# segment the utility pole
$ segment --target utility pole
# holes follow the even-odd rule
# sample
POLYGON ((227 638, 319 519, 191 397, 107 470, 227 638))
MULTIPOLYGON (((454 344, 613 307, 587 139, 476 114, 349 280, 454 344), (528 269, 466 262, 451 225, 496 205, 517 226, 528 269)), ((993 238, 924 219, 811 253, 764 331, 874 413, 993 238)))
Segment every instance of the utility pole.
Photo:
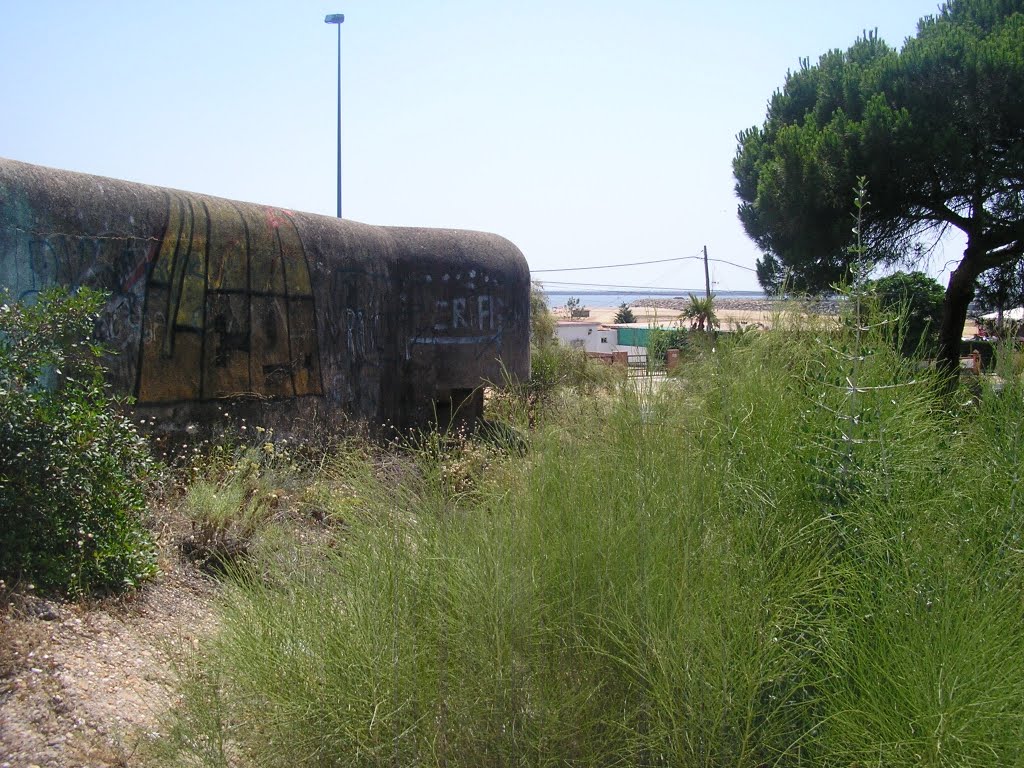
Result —
POLYGON ((703 251, 703 256, 705 277, 706 289, 706 298, 711 299, 711 285, 709 273, 707 246, 704 244, 703 251))

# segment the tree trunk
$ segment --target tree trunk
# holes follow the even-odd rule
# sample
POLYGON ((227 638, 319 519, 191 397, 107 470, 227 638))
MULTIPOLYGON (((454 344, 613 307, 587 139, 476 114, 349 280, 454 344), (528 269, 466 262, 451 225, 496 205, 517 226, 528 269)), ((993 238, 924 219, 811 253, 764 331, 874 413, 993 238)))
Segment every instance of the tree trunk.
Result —
POLYGON ((950 392, 955 388, 959 376, 961 339, 969 305, 974 298, 976 280, 983 270, 978 263, 978 259, 970 242, 964 252, 964 257, 950 276, 943 303, 941 321, 939 331, 939 351, 937 363, 938 370, 946 380, 946 387, 950 392))

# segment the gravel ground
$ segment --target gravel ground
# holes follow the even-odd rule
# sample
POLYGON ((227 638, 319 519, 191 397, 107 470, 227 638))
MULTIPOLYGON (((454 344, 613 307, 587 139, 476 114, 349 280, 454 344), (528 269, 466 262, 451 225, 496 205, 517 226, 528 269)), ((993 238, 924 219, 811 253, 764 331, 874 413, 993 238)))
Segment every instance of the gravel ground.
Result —
POLYGON ((172 703, 171 685, 175 678, 175 662, 186 657, 215 627, 213 604, 216 594, 215 583, 191 567, 170 560, 162 564, 164 572, 158 580, 132 597, 87 603, 61 603, 40 599, 29 593, 8 595, 0 610, 0 768, 67 768, 85 766, 103 768, 135 765, 135 745, 142 736, 158 737, 160 716, 172 703))

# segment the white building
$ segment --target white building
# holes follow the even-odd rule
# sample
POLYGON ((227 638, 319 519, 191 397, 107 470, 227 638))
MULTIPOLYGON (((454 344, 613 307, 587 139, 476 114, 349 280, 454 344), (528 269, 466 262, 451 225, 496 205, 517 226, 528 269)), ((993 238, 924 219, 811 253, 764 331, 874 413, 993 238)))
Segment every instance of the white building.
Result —
POLYGON ((646 346, 635 346, 619 343, 618 329, 639 327, 649 329, 649 324, 627 324, 611 325, 589 320, 561 320, 556 322, 555 335, 560 344, 581 349, 589 353, 606 353, 624 352, 631 357, 636 356, 646 356, 646 346))
POLYGON ((582 349, 587 352, 602 353, 611 353, 618 350, 616 330, 600 322, 587 320, 561 320, 556 323, 555 336, 562 345, 582 349))

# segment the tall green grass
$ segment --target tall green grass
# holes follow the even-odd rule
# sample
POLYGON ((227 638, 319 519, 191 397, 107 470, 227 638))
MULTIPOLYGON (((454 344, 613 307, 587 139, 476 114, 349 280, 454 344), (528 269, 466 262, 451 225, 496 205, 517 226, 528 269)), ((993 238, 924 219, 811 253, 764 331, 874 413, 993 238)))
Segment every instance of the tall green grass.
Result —
POLYGON ((678 384, 579 399, 535 430, 525 459, 469 442, 443 452, 428 441, 401 461, 342 455, 327 463, 318 482, 353 489, 339 501, 335 534, 319 556, 297 567, 249 569, 228 588, 222 632, 196 661, 158 762, 188 765, 436 765, 725 766, 1014 765, 1024 760, 1024 655, 1020 478, 1024 431, 1020 386, 943 401, 922 367, 895 354, 884 323, 866 339, 795 318, 780 318, 778 331, 725 341, 690 364, 678 384))

